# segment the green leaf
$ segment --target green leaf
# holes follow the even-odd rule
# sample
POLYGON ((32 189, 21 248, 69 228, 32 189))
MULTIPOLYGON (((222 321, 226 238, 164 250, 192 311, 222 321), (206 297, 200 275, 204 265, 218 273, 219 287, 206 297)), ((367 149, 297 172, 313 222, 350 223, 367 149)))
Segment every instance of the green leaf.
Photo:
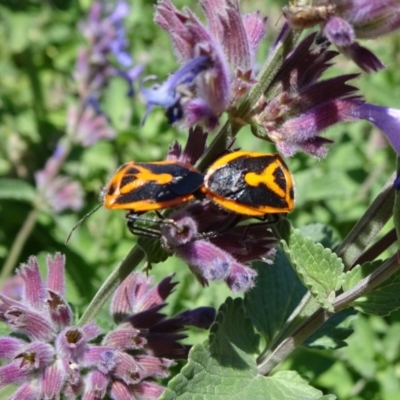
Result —
POLYGON ((316 243, 320 243, 323 247, 333 249, 339 244, 339 240, 332 229, 326 225, 321 223, 315 223, 313 224, 309 224, 301 227, 300 230, 303 235, 312 239, 316 243))
POLYGON ((400 271, 398 271, 377 287, 366 295, 358 298, 351 305, 358 310, 364 313, 385 316, 400 308, 400 271))
POLYGON ((159 400, 185 399, 208 400, 244 399, 267 400, 301 400, 324 399, 331 400, 336 398, 332 395, 323 396, 321 392, 310 386, 295 371, 281 371, 270 377, 265 377, 258 374, 254 356, 258 346, 258 337, 254 332, 249 319, 245 317, 242 299, 228 299, 226 303, 222 305, 211 333, 208 348, 201 345, 195 345, 190 352, 188 363, 175 378, 170 381, 168 388, 159 400))
POLYGON ((333 315, 304 342, 303 345, 310 348, 323 349, 336 349, 347 346, 345 340, 355 331, 352 327, 353 321, 358 314, 354 309, 345 309, 333 315))
POLYGON ((286 322, 288 318, 306 293, 306 289, 301 282, 295 273, 282 249, 278 249, 276 256, 272 265, 260 262, 254 262, 253 267, 257 270, 258 274, 255 287, 245 294, 245 307, 248 314, 257 330, 263 334, 269 343, 286 322))
POLYGON ((364 263, 361 267, 359 264, 346 273, 343 282, 343 290, 346 291, 353 287, 363 279, 369 275, 380 266, 384 262, 381 260, 376 260, 376 261, 364 263))
MULTIPOLYGON (((400 307, 400 270, 389 277, 389 278, 366 295, 358 298, 351 305, 358 310, 364 313, 384 316, 389 314, 400 307)), ((345 291, 350 289, 363 279, 369 275, 383 264, 383 261, 377 259, 377 261, 365 263, 362 266, 358 265, 346 274, 344 281, 343 288, 345 291)))
POLYGON ((308 288, 313 296, 321 306, 330 311, 334 311, 331 303, 335 296, 335 291, 341 287, 344 274, 343 273, 344 266, 340 258, 329 249, 325 248, 320 244, 316 244, 310 239, 303 236, 299 230, 293 230, 289 238, 289 246, 284 240, 282 243, 284 249, 303 284, 308 288))
POLYGON ((31 203, 35 198, 36 194, 36 190, 33 186, 26 182, 21 180, 4 178, 0 178, 0 199, 14 200, 25 201, 31 203))

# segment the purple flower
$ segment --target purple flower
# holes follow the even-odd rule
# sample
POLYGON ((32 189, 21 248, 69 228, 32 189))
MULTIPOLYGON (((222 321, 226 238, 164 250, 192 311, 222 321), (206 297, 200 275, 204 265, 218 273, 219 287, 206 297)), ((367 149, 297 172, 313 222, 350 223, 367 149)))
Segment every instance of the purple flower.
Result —
POLYGON ((102 111, 98 100, 91 95, 87 100, 83 110, 79 110, 76 106, 71 106, 68 111, 68 120, 67 131, 73 140, 73 141, 86 147, 91 146, 100 140, 105 139, 113 139, 115 136, 115 130, 111 127, 109 119, 102 111))
POLYGON ((400 157, 400 110, 396 109, 379 106, 361 102, 356 102, 346 110, 348 116, 348 120, 357 120, 361 119, 366 120, 378 127, 386 136, 389 142, 400 157))
POLYGON ((128 86, 127 94, 130 98, 134 93, 133 83, 140 75, 142 71, 142 65, 133 66, 133 60, 127 49, 128 43, 124 26, 124 19, 129 13, 130 8, 126 2, 119 0, 112 10, 110 3, 95 1, 90 9, 87 21, 80 24, 80 28, 88 42, 87 47, 79 49, 74 75, 79 96, 78 106, 71 106, 68 113, 68 131, 73 138, 85 146, 89 146, 101 139, 112 139, 115 134, 106 115, 101 110, 100 102, 102 91, 113 77, 119 77, 125 80, 128 86))
POLYGON ((54 212, 59 213, 66 209, 70 209, 77 211, 81 209, 83 205, 83 190, 79 182, 73 180, 67 176, 59 175, 59 171, 67 155, 68 151, 66 147, 60 144, 59 144, 52 156, 47 161, 44 169, 36 172, 35 175, 36 186, 44 201, 52 208, 54 212))
POLYGON ((147 105, 147 109, 142 121, 143 123, 153 108, 157 105, 165 108, 170 123, 174 123, 182 118, 183 108, 184 103, 190 99, 185 100, 185 94, 188 94, 189 90, 188 88, 191 86, 198 75, 209 67, 210 61, 209 57, 205 56, 200 56, 191 60, 168 78, 165 82, 160 85, 155 85, 149 88, 142 87, 141 93, 145 100, 147 105))
POLYGON ((385 0, 381 1, 369 0, 336 0, 331 2, 325 2, 315 5, 293 5, 282 8, 290 26, 295 29, 302 29, 321 24, 324 34, 339 50, 350 58, 362 69, 367 72, 376 71, 385 67, 372 52, 356 43, 356 39, 373 39, 397 30, 400 26, 400 4, 394 0, 385 0))
MULTIPOLYGON (((190 126, 202 121, 208 129, 215 129, 221 114, 237 104, 248 92, 255 82, 255 54, 259 44, 265 33, 265 27, 266 19, 260 18, 258 13, 245 15, 241 14, 238 1, 212 0, 200 0, 200 5, 206 16, 208 25, 204 26, 196 16, 189 9, 179 12, 169 0, 164 0, 157 3, 155 20, 170 36, 178 61, 184 65, 183 69, 190 68, 198 57, 207 56, 209 61, 209 66, 193 83, 192 87, 188 87, 190 95, 184 94, 185 101, 179 101, 180 108, 172 115, 174 120, 182 119, 184 124, 190 126)), ((171 92, 171 81, 167 81, 161 86, 166 85, 165 89, 171 92)), ((172 91, 175 95, 180 93, 175 85, 172 91)), ((175 96, 167 96, 170 100, 175 99, 177 105, 175 96)), ((168 102, 166 108, 170 110, 168 102)))
POLYGON ((274 142, 280 152, 286 156, 290 156, 301 151, 320 158, 325 156, 327 151, 325 146, 333 141, 320 136, 325 129, 339 122, 348 121, 348 107, 359 103, 361 98, 355 94, 356 88, 348 84, 349 80, 356 78, 356 74, 344 75, 320 81, 318 80, 330 65, 330 61, 338 54, 333 51, 329 51, 325 44, 314 46, 315 33, 307 37, 287 56, 273 82, 275 96, 270 99, 262 98, 254 112, 254 120, 265 129, 266 133, 259 135, 274 142))
POLYGON ((256 274, 254 270, 242 264, 252 260, 269 258, 273 256, 276 242, 271 233, 264 227, 253 232, 251 226, 241 225, 227 230, 223 229, 233 223, 232 214, 222 212, 208 203, 197 203, 182 210, 172 213, 169 217, 169 222, 162 224, 161 231, 164 247, 172 251, 187 263, 190 269, 202 285, 207 285, 211 281, 224 281, 233 292, 246 291, 253 287, 256 274), (216 230, 211 230, 213 225, 216 230), (219 213, 219 217, 215 218, 219 213))
POLYGON ((157 399, 165 389, 150 381, 155 378, 168 377, 168 369, 174 362, 164 357, 175 358, 185 358, 190 347, 177 342, 186 336, 181 333, 187 323, 208 328, 214 320, 215 311, 207 307, 186 312, 169 319, 158 311, 165 306, 165 300, 177 283, 171 283, 172 276, 165 279, 157 286, 152 287, 149 279, 138 273, 129 277, 118 289, 112 302, 111 312, 119 323, 117 327, 106 335, 100 343, 92 343, 103 331, 92 322, 82 327, 71 326, 73 319, 72 310, 65 298, 66 291, 64 278, 65 260, 58 252, 53 258, 47 257, 48 275, 46 281, 41 278, 36 258, 32 257, 18 269, 18 275, 23 281, 23 293, 20 300, 11 299, 3 291, 0 295, 0 318, 18 337, 8 336, 0 337, 0 358, 4 360, 0 369, 0 388, 10 384, 18 384, 18 388, 11 398, 17 400, 64 397, 68 399, 97 399, 109 396, 114 399, 136 398, 157 399))

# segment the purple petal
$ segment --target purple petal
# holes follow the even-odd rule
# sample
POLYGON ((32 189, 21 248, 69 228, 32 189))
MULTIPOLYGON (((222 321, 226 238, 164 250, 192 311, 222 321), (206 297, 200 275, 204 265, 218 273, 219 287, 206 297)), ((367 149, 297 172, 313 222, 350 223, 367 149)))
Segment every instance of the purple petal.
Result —
POLYGON ((17 390, 13 395, 9 397, 9 400, 37 400, 39 396, 39 389, 37 386, 36 388, 34 383, 25 383, 17 389, 17 390))
POLYGON ((74 327, 68 327, 59 333, 56 339, 56 347, 59 357, 73 360, 75 361, 81 359, 87 349, 87 342, 82 328, 74 327))
POLYGON ((176 317, 183 318, 184 325, 192 326, 197 327, 203 329, 208 329, 214 321, 216 314, 216 310, 212 307, 201 307, 194 309, 185 311, 177 315, 176 317))
MULTIPOLYGON (((131 400, 134 398, 130 387, 124 383, 120 381, 113 381, 110 391, 110 397, 114 400, 131 400)), ((151 400, 150 398, 146 400, 151 400)))
POLYGON ((16 384, 17 383, 22 383, 30 373, 31 371, 30 365, 26 364, 21 366, 21 361, 15 361, 11 363, 0 367, 0 388, 12 383, 16 384))
POLYGON ((387 108, 375 105, 364 103, 358 105, 358 107, 354 107, 349 110, 350 115, 357 118, 366 120, 378 127, 386 136, 388 140, 398 155, 400 155, 400 110, 391 108, 387 108))
POLYGON ((169 372, 168 370, 171 366, 175 365, 175 362, 164 358, 155 357, 147 355, 139 355, 135 357, 136 362, 140 365, 140 379, 143 380, 147 378, 165 378, 169 376, 169 372))
POLYGON ((61 396, 64 382, 64 378, 62 372, 55 363, 54 365, 47 367, 44 372, 42 376, 42 394, 43 398, 49 399, 53 399, 60 398, 61 396))
POLYGON ((352 45, 345 47, 341 47, 340 51, 356 63, 360 68, 366 72, 377 71, 386 67, 371 51, 364 47, 359 45, 356 41, 352 45))
POLYGON ((160 106, 168 110, 176 107, 179 102, 181 95, 177 90, 192 84, 196 77, 205 70, 210 67, 210 58, 207 56, 200 56, 190 60, 160 85, 156 85, 149 88, 141 87, 141 93, 147 105, 147 111, 144 118, 145 118, 154 106, 160 106))
POLYGON ((343 47, 350 46, 355 40, 355 33, 353 28, 350 23, 343 19, 339 17, 335 16, 328 19, 327 23, 324 26, 324 32, 330 42, 339 47, 343 47))
MULTIPOLYGON (((9 307, 3 316, 4 320, 9 327, 14 331, 22 333, 33 339, 48 341, 54 338, 55 332, 54 328, 50 321, 41 314, 34 312, 29 309, 22 306, 18 306, 14 305, 14 306, 9 307)), ((0 294, 0 300, 6 301, 0 294)))
POLYGON ((14 300, 20 301, 22 298, 24 290, 24 285, 25 287, 24 281, 22 277, 18 275, 14 275, 10 277, 5 281, 3 286, 0 291, 1 294, 10 298, 14 300))
POLYGON ((90 341, 98 337, 103 332, 101 328, 100 328, 92 321, 82 327, 82 330, 86 341, 90 341))
POLYGON ((90 346, 86 352, 84 357, 83 364, 86 367, 95 367, 101 372, 106 375, 113 371, 117 365, 118 361, 117 357, 120 352, 117 350, 110 347, 104 346, 90 346))
POLYGON ((81 400, 90 400, 103 399, 106 395, 109 382, 109 377, 100 372, 95 370, 89 372, 85 379, 85 390, 81 400))
POLYGON ((148 338, 148 343, 146 348, 146 352, 151 355, 158 357, 164 357, 170 359, 186 359, 191 346, 182 344, 177 341, 187 338, 187 335, 183 334, 173 333, 168 334, 164 333, 152 333, 148 338))
POLYGON ((46 287, 56 293, 60 296, 65 297, 65 279, 64 275, 65 271, 65 256, 60 253, 56 253, 53 258, 48 254, 46 261, 48 270, 46 283, 46 287))
POLYGON ((204 240, 197 240, 180 246, 175 249, 176 255, 184 260, 188 264, 195 275, 208 281, 213 281, 224 280, 229 275, 231 266, 235 261, 230 255, 211 243, 204 240))
POLYGON ((31 256, 28 260, 28 264, 22 264, 17 273, 24 279, 25 285, 25 289, 23 297, 28 304, 37 310, 43 309, 45 305, 46 293, 43 281, 40 275, 39 268, 36 257, 31 256))
POLYGON ((226 282, 230 288, 234 293, 247 291, 255 285, 254 280, 257 275, 256 271, 241 264, 237 263, 233 265, 232 264, 229 276, 226 280, 226 282))
POLYGON ((114 374, 117 379, 121 380, 128 385, 133 385, 138 383, 141 379, 142 367, 136 362, 135 358, 128 354, 123 352, 117 352, 117 362, 116 366, 114 370, 114 374))
MULTIPOLYGON (((222 20, 222 24, 224 28, 223 32, 223 36, 220 40, 224 48, 224 53, 227 55, 229 64, 232 71, 241 70, 243 71, 251 69, 252 54, 247 34, 243 22, 242 16, 240 12, 239 4, 238 0, 231 0, 225 4, 225 11, 227 15, 227 18, 222 20)), ((216 11, 212 9, 211 12, 213 13, 216 11)))
POLYGON ((4 336, 6 337, 0 337, 0 358, 5 359, 11 360, 15 357, 17 353, 21 352, 23 347, 27 344, 23 341, 19 339, 12 337, 4 336))
POLYGON ((56 293, 50 290, 48 291, 49 297, 48 301, 50 316, 51 320, 61 328, 69 325, 72 321, 73 317, 73 313, 71 308, 64 298, 61 297, 56 293))
POLYGON ((201 98, 196 98, 189 101, 185 104, 183 113, 185 116, 185 125, 190 126, 194 125, 200 122, 204 122, 204 124, 208 130, 212 131, 218 126, 219 122, 218 116, 210 106, 207 101, 201 98))
POLYGON ((194 128, 190 128, 188 137, 187 142, 182 154, 178 157, 178 161, 186 163, 190 165, 195 165, 196 163, 204 153, 206 146, 206 142, 208 135, 199 125, 194 128))
POLYGON ((151 382, 143 381, 133 387, 133 394, 135 399, 138 400, 155 400, 159 398, 165 390, 165 388, 151 382))
POLYGON ((266 17, 262 18, 260 17, 259 12, 252 12, 254 13, 244 15, 243 20, 244 27, 246 31, 252 53, 252 56, 254 56, 260 42, 264 37, 266 33, 266 25, 267 19, 266 17))
POLYGON ((120 350, 135 350, 142 349, 147 343, 146 339, 139 335, 141 334, 140 330, 131 327, 125 329, 121 327, 111 332, 103 339, 103 344, 120 350))

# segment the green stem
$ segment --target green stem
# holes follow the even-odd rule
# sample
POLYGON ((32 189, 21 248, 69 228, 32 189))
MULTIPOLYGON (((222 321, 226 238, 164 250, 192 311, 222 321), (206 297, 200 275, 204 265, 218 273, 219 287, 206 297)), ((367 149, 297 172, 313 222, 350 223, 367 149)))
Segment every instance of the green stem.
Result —
POLYGON ((96 315, 119 285, 132 271, 136 269, 138 265, 143 259, 145 255, 137 244, 129 253, 121 263, 110 275, 100 288, 80 319, 77 325, 82 326, 93 320, 96 315))
POLYGON ((258 82, 251 90, 249 94, 240 106, 239 106, 236 117, 246 120, 262 95, 266 92, 273 81, 280 68, 285 57, 289 51, 293 48, 293 44, 298 39, 298 34, 289 33, 281 42, 276 44, 259 74, 257 78, 258 82))
POLYGON ((275 367, 286 358, 325 322, 335 313, 351 306, 354 301, 360 297, 365 295, 389 278, 392 275, 400 270, 399 255, 395 254, 370 275, 362 280, 355 286, 347 291, 338 296, 332 304, 334 308, 334 312, 329 312, 321 307, 316 311, 305 321, 294 330, 291 335, 282 341, 277 347, 258 367, 258 372, 262 375, 268 375, 274 367, 275 367))
POLYGON ((374 239, 393 214, 393 209, 395 192, 393 189, 393 183, 395 178, 395 174, 393 174, 386 183, 381 192, 367 210, 360 220, 359 220, 336 250, 337 255, 342 258, 344 264, 347 270, 353 265, 355 260, 360 256, 374 239))
POLYGON ((32 232, 36 224, 39 211, 36 207, 30 211, 30 212, 25 220, 16 237, 13 243, 7 258, 4 264, 0 274, 0 288, 4 283, 4 282, 12 273, 17 263, 20 256, 22 250, 28 238, 32 232))

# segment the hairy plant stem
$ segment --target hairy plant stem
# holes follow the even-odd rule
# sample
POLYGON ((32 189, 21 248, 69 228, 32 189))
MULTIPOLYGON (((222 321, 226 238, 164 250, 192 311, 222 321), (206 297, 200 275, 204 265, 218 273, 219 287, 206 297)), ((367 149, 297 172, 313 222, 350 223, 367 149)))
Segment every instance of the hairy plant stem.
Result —
POLYGON ((336 297, 332 304, 334 308, 334 312, 329 312, 321 307, 316 311, 306 320, 295 329, 292 333, 277 346, 275 350, 262 360, 258 367, 258 372, 262 375, 268 375, 272 370, 275 367, 287 357, 325 322, 334 314, 346 308, 351 307, 352 303, 358 298, 368 293, 386 280, 392 275, 400 270, 399 254, 397 253, 389 259, 370 275, 362 280, 354 287, 336 297))
POLYGON ((134 271, 145 256, 145 254, 141 248, 137 245, 135 245, 118 267, 114 269, 107 279, 100 288, 90 303, 81 317, 77 325, 82 326, 94 319, 94 318, 122 281, 133 271, 134 271))

